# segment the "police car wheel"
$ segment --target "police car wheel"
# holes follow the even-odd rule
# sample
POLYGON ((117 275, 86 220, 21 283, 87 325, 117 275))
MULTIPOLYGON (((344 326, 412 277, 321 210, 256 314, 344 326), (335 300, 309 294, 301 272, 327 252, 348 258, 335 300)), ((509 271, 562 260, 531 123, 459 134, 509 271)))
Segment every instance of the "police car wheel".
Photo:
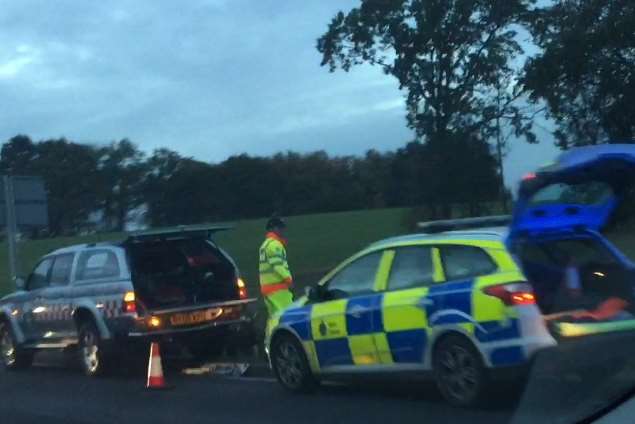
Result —
POLYGON ((300 393, 304 393, 312 391, 316 385, 316 381, 312 374, 303 349, 296 339, 291 336, 284 335, 276 338, 273 343, 271 353, 271 361, 274 373, 277 379, 284 388, 290 391, 300 393))
POLYGON ((88 376, 96 376, 105 375, 107 360, 103 351, 100 335, 95 325, 91 322, 85 322, 80 325, 79 332, 79 347, 78 351, 80 360, 80 364, 84 373, 88 376))
POLYGON ((11 327, 5 320, 0 323, 0 353, 3 365, 10 370, 27 368, 32 364, 33 358, 33 353, 28 351, 24 351, 17 346, 11 327))
POLYGON ((448 336, 440 341, 435 349, 433 359, 433 366, 436 383, 443 397, 450 403, 456 406, 467 407, 476 405, 481 399, 486 387, 487 374, 479 353, 468 340, 460 336, 448 336))

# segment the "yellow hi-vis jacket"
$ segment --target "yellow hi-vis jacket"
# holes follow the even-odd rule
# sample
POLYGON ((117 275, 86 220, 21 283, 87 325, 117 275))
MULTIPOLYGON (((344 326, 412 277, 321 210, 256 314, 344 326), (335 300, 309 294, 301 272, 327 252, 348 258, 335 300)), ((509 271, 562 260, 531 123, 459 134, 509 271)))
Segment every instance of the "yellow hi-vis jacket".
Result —
POLYGON ((285 241, 272 231, 266 234, 266 238, 259 251, 259 268, 261 292, 264 296, 268 296, 278 291, 289 289, 292 284, 292 278, 286 258, 285 241))

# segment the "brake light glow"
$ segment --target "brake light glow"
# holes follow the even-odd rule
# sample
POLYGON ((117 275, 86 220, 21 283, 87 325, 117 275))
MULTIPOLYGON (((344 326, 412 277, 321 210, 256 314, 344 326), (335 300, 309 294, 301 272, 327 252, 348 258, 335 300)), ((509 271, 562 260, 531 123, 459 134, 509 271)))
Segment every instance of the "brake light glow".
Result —
POLYGON ((498 298, 507 306, 524 305, 535 304, 536 302, 535 296, 530 285, 526 283, 513 283, 511 284, 502 284, 483 288, 483 292, 488 295, 498 298))
POLYGON ((523 292, 525 293, 516 293, 512 294, 512 299, 513 303, 517 305, 520 304, 534 304, 535 302, 535 297, 533 293, 523 292))
POLYGON ((133 291, 129 291, 124 294, 123 305, 124 312, 129 313, 133 313, 137 311, 136 303, 136 299, 135 292, 133 291))
POLYGON ((238 278, 236 284, 238 288, 238 294, 240 299, 246 299, 248 296, 248 294, 245 282, 241 279, 243 278, 238 278))
POLYGON ((531 180, 536 178, 536 174, 532 172, 525 174, 522 178, 523 181, 531 180))

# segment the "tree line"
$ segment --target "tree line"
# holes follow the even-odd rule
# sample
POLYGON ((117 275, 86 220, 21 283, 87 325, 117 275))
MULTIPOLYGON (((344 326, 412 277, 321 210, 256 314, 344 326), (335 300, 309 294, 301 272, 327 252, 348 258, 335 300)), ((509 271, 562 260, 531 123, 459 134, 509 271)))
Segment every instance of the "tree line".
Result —
POLYGON ((50 235, 72 234, 85 230, 121 231, 134 214, 143 214, 145 223, 151 226, 164 226, 261 217, 276 213, 286 215, 429 204, 433 214, 443 215, 442 205, 460 202, 476 209, 481 202, 496 199, 499 191, 496 164, 487 145, 457 139, 457 161, 448 167, 446 177, 441 179, 434 175, 439 158, 428 145, 412 142, 394 152, 379 152, 371 149, 363 156, 333 157, 322 151, 303 154, 292 152, 280 153, 267 157, 236 155, 218 163, 209 163, 182 156, 173 150, 159 149, 147 156, 128 139, 101 146, 76 143, 65 139, 52 139, 35 142, 27 136, 19 135, 7 140, 0 152, 0 172, 14 175, 39 175, 43 177, 48 191, 50 235))

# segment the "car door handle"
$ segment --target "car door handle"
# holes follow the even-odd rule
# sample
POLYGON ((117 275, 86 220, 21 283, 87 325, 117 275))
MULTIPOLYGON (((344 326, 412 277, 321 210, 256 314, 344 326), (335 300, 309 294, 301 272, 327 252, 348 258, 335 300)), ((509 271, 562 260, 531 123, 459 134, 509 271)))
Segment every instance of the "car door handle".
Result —
POLYGON ((361 318, 362 314, 370 311, 370 309, 357 305, 355 305, 351 307, 351 309, 347 312, 354 318, 361 318))

